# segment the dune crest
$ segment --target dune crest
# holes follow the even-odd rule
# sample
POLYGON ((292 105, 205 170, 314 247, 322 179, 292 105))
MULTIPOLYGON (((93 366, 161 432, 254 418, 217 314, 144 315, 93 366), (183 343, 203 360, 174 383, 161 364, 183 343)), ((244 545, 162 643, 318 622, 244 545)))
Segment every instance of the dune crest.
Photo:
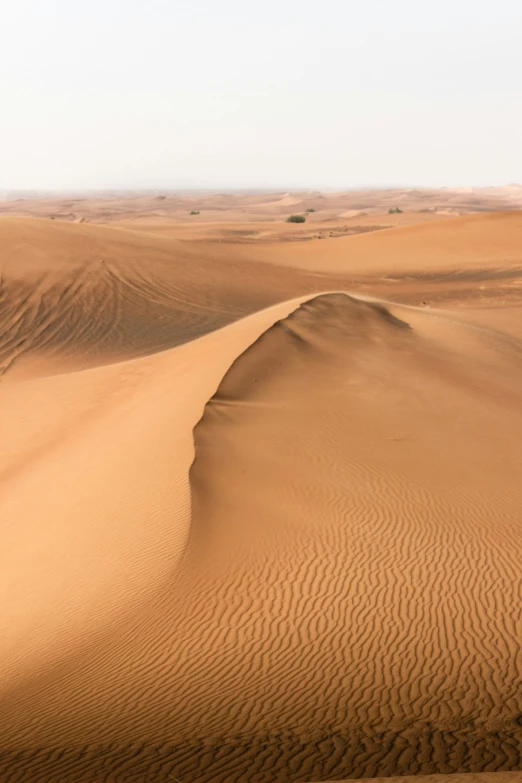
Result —
MULTIPOLYGON (((483 328, 457 322, 452 316, 332 293, 278 306, 181 348, 146 359, 132 411, 145 411, 156 428, 173 405, 164 389, 186 363, 189 378, 204 356, 221 355, 209 371, 202 367, 198 390, 176 397, 191 413, 171 430, 177 441, 186 437, 214 383, 217 387, 194 431, 195 458, 189 475, 193 510, 182 558, 129 604, 117 623, 102 625, 71 648, 64 657, 4 689, 1 771, 13 780, 57 783, 69 774, 75 783, 119 779, 130 781, 266 782, 510 769, 521 763, 520 573, 516 561, 520 546, 518 464, 522 412, 517 344, 483 328), (28 725, 28 710, 39 719, 28 725)), ((161 523, 154 535, 168 530, 172 494, 160 500, 161 523)), ((78 378, 116 372, 110 367, 77 374, 78 378)), ((161 448, 173 458, 168 436, 161 448)), ((190 452, 185 444, 183 462, 188 468, 190 452)), ((125 595, 127 574, 119 580, 125 595)))
MULTIPOLYGON (((173 227, 167 197, 153 201, 157 222, 130 214, 112 227, 28 218, 0 218, 0 405, 3 415, 0 460, 0 688, 0 781, 21 783, 291 783, 397 775, 443 775, 423 783, 509 783, 522 763, 521 541, 520 434, 522 430, 520 285, 522 213, 432 219, 421 226, 422 214, 398 215, 403 227, 363 234, 376 226, 373 213, 358 218, 360 234, 341 238, 321 214, 309 213, 308 238, 281 221, 236 222, 207 222, 202 214, 173 227)), ((258 213, 298 206, 258 194, 249 199, 258 213)))

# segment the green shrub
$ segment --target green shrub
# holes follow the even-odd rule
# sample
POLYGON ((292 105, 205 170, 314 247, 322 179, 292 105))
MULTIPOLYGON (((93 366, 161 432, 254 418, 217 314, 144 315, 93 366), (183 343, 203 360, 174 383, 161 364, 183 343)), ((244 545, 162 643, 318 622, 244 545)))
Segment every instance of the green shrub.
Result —
POLYGON ((402 210, 398 207, 390 207, 388 211, 389 214, 398 214, 402 213, 402 210))
POLYGON ((316 210, 313 208, 308 208, 304 211, 307 213, 314 213, 316 210))
POLYGON ((196 210, 192 210, 190 213, 190 215, 199 215, 200 213, 200 211, 196 210))
POLYGON ((305 223, 307 218, 303 215, 290 215, 286 220, 286 222, 293 223, 305 223))

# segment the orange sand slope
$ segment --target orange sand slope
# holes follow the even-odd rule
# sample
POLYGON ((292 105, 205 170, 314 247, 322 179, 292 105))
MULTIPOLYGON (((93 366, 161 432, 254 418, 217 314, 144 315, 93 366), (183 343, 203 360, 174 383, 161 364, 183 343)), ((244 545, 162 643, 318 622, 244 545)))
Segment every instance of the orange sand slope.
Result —
POLYGON ((12 783, 215 783, 294 783, 394 775, 426 775, 471 772, 470 783, 514 783, 522 756, 522 619, 520 437, 522 429, 520 308, 446 312, 324 290, 326 278, 213 252, 115 229, 54 225, 26 219, 0 225, 5 257, 2 293, 11 326, 4 351, 21 335, 0 384, 4 439, 0 457, 0 578, 3 601, 0 606, 0 781, 12 783), (85 270, 101 252, 117 282, 111 289, 104 274, 85 270), (99 338, 89 339, 90 323, 98 324, 105 323, 99 338), (259 298, 286 300, 260 310, 259 298), (200 337, 187 342, 187 320, 200 337))
POLYGON ((222 254, 216 259, 208 247, 203 253, 182 243, 106 227, 58 223, 29 218, 1 218, 0 223, 0 374, 12 369, 11 374, 61 372, 147 354, 179 344, 296 292, 296 276, 285 270, 276 271, 256 262, 244 263, 241 256, 231 259, 222 254))
POLYGON ((441 272, 454 272, 469 273, 496 267, 498 271, 515 266, 522 268, 522 211, 471 215, 393 228, 346 238, 334 238, 325 242, 286 243, 249 247, 250 257, 285 265, 326 272, 382 272, 420 275, 441 272))

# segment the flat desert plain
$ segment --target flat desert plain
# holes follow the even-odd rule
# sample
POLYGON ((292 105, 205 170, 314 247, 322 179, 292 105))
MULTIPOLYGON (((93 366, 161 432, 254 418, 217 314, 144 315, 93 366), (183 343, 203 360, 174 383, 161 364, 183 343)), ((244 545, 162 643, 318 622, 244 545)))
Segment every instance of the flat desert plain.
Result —
POLYGON ((305 783, 400 776, 410 783, 521 783, 522 758, 522 218, 522 188, 324 193, 28 195, 0 203, 0 561, 0 782, 12 783, 305 783), (302 225, 284 222, 290 213, 308 215, 302 225))

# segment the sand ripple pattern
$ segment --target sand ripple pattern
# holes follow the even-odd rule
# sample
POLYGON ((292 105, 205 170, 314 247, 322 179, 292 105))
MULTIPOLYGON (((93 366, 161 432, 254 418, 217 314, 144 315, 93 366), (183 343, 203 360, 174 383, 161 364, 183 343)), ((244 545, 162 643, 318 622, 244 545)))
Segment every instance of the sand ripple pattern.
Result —
POLYGON ((316 297, 263 334, 229 369, 194 432, 196 457, 191 471, 192 531, 181 567, 157 598, 116 641, 104 642, 92 660, 72 661, 59 692, 52 672, 7 704, 14 714, 37 705, 24 727, 18 716, 0 759, 1 783, 117 783, 177 780, 183 783, 298 783, 345 778, 514 770, 522 765, 522 490, 519 483, 522 373, 508 344, 500 346, 480 332, 446 323, 438 330, 436 318, 333 294, 316 297))

